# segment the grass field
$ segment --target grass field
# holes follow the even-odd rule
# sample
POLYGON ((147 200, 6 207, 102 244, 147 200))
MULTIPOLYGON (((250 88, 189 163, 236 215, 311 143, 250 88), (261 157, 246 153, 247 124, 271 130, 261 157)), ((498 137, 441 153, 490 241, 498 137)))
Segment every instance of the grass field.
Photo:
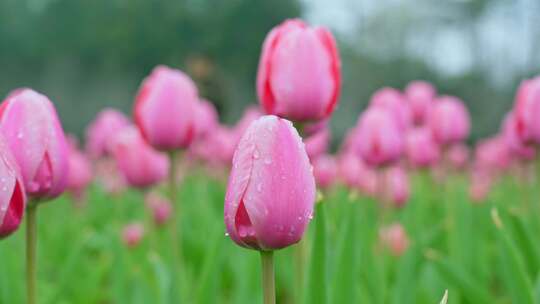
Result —
MULTIPOLYGON (((350 193, 345 187, 337 186, 324 194, 301 248, 290 248, 276 252, 276 283, 278 303, 439 303, 445 290, 449 290, 449 303, 536 303, 540 298, 540 251, 539 190, 536 185, 526 185, 509 178, 497 183, 485 204, 474 204, 469 201, 467 178, 454 176, 443 185, 434 183, 427 175, 418 174, 414 176, 411 200, 403 209, 383 209, 374 200, 350 193), (405 226, 410 242, 407 252, 400 256, 393 256, 379 241, 379 228, 397 221, 405 226), (304 285, 298 278, 301 272, 304 285)), ((38 218, 38 283, 39 303, 260 303, 262 299, 260 285, 260 264, 258 252, 237 247, 225 234, 223 215, 224 182, 210 179, 199 173, 194 173, 185 178, 179 193, 182 245, 181 272, 174 271, 170 238, 166 227, 154 228, 144 208, 143 193, 132 190, 117 196, 106 195, 97 185, 90 188, 88 195, 88 204, 82 208, 75 207, 67 196, 40 206, 38 218), (146 233, 141 245, 130 249, 123 244, 121 237, 122 226, 134 221, 145 221, 146 233)), ((24 226, 14 236, 0 242, 0 303, 24 303, 24 226)))

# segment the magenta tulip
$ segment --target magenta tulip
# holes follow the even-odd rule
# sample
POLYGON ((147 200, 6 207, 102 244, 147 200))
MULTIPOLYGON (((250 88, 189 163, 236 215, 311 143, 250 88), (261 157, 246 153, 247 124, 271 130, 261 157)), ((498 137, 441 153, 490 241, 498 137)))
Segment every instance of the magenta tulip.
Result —
POLYGON ((433 139, 431 130, 426 127, 417 127, 407 132, 406 143, 406 155, 409 162, 412 166, 421 168, 433 165, 439 161, 441 154, 439 146, 433 139))
POLYGON ((111 151, 110 150, 111 138, 119 131, 130 124, 129 120, 123 113, 111 108, 106 108, 98 113, 94 121, 90 123, 86 130, 86 150, 89 155, 94 158, 110 155, 111 151))
POLYGON ((436 91, 434 87, 430 83, 423 81, 413 81, 408 84, 405 90, 405 94, 410 107, 413 120, 414 124, 421 125, 427 121, 427 117, 429 114, 431 107, 436 96, 436 91))
POLYGON ((334 157, 330 155, 325 154, 319 156, 313 160, 313 172, 316 182, 318 186, 324 189, 331 187, 335 181, 338 173, 337 163, 334 157))
POLYGON ((263 116, 257 120, 247 129, 235 151, 232 170, 230 174, 225 200, 224 217, 227 231, 233 241, 244 247, 266 251, 283 248, 298 242, 302 237, 306 228, 312 217, 315 198, 315 182, 309 160, 300 136, 290 121, 273 116, 263 116))
POLYGON ((397 124, 400 129, 405 130, 410 126, 411 122, 411 114, 409 106, 406 101, 404 97, 398 90, 391 88, 386 87, 378 90, 373 95, 370 102, 370 107, 380 107, 385 109, 389 111, 393 116, 397 124))
POLYGON ((4 137, 0 135, 0 156, 2 160, 0 163, 0 184, 2 187, 0 193, 0 239, 6 237, 17 230, 22 220, 26 204, 26 196, 23 182, 19 167, 11 151, 8 146, 4 137))
POLYGON ((144 80, 136 97, 134 109, 134 119, 142 135, 150 145, 159 150, 171 150, 189 147, 195 135, 196 129, 195 119, 199 100, 197 89, 194 82, 185 74, 181 71, 164 66, 157 66, 148 77, 144 80))
POLYGON ((526 143, 540 144, 540 120, 537 118, 540 117, 540 76, 523 81, 518 89, 515 104, 515 112, 517 123, 517 131, 520 138, 526 143))
POLYGON ((35 198, 50 199, 60 195, 66 187, 69 166, 68 161, 68 147, 64 133, 54 107, 47 97, 30 89, 18 89, 5 99, 0 107, 0 128, 20 168, 28 195, 35 198))
POLYGON ((468 137, 470 129, 470 117, 467 109, 461 100, 452 96, 444 96, 439 98, 435 101, 430 114, 428 124, 432 131, 435 140, 441 145, 445 146, 465 140, 468 137))
POLYGON ((505 117, 503 123, 501 132, 504 139, 509 148, 512 155, 522 160, 533 160, 536 155, 536 149, 531 145, 526 145, 522 139, 519 134, 518 127, 518 122, 513 112, 509 112, 505 117))
POLYGON ((141 241, 144 235, 145 229, 144 231, 144 226, 140 223, 133 223, 125 226, 122 231, 122 239, 125 245, 129 248, 133 248, 137 246, 141 241))
POLYGON ((512 161, 510 151, 507 144, 505 140, 502 136, 497 136, 495 137, 486 139, 479 141, 476 147, 475 156, 475 162, 480 166, 487 169, 499 172, 508 169, 512 161))
POLYGON ((355 149, 368 165, 377 166, 382 166, 390 164, 398 160, 402 155, 404 147, 403 131, 399 129, 392 114, 387 110, 377 107, 375 108, 368 108, 365 112, 361 114, 358 121, 354 138, 354 143, 355 149))
POLYGON ((118 133, 113 140, 112 146, 113 156, 117 163, 119 169, 129 184, 134 187, 143 188, 151 186, 163 180, 167 175, 169 167, 169 161, 166 155, 154 149, 144 141, 138 129, 133 126, 125 128, 118 133))
POLYGON ((257 77, 257 90, 260 103, 268 114, 275 114, 296 121, 319 120, 330 116, 336 106, 340 90, 341 78, 340 73, 341 65, 336 43, 330 31, 322 27, 309 27, 302 21, 298 19, 285 21, 270 32, 264 42, 260 59, 257 77))

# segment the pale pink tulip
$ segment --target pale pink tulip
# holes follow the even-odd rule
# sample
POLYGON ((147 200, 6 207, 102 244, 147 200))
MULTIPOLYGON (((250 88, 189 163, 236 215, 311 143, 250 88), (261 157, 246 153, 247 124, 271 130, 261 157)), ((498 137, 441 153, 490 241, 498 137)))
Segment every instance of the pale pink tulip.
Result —
POLYGON ((520 138, 526 143, 540 144, 540 120, 538 119, 540 116, 540 76, 523 81, 518 89, 516 97, 514 110, 515 112, 517 123, 517 132, 520 138))
POLYGON ((144 141, 138 129, 133 126, 125 128, 118 133, 113 140, 112 147, 113 155, 119 169, 122 173, 128 183, 132 186, 142 188, 148 187, 158 183, 166 177, 169 169, 169 161, 166 155, 154 149, 144 141))
POLYGON ((427 116, 429 115, 431 107, 436 96, 436 91, 434 87, 429 82, 423 81, 411 81, 407 86, 405 90, 405 94, 411 110, 413 121, 416 125, 420 125, 424 124, 427 120, 427 116))
POLYGON ((216 128, 219 126, 219 119, 218 114, 216 109, 212 103, 206 100, 201 100, 198 104, 196 108, 196 117, 195 121, 196 135, 198 138, 205 137, 216 128))
POLYGON ((26 205, 26 197, 24 185, 20 171, 20 170, 12 153, 8 146, 4 137, 0 134, 0 157, 2 161, 0 161, 0 183, 1 187, 0 196, 0 239, 4 238, 16 231, 21 223, 26 205))
POLYGON ((334 157, 330 155, 326 154, 319 156, 313 160, 313 172, 316 182, 318 186, 324 189, 331 187, 334 183, 337 177, 338 170, 336 161, 334 157))
POLYGON ((25 185, 25 189, 29 196, 43 200, 51 199, 61 194, 66 186, 69 166, 68 161, 68 145, 61 125, 53 105, 46 96, 27 88, 17 90, 8 96, 0 106, 0 128, 20 168, 25 185))
POLYGON ((415 127, 417 128, 411 129, 407 132, 406 143, 406 155, 409 162, 412 166, 422 168, 431 166, 438 162, 441 156, 440 146, 433 140, 431 130, 426 127, 415 127))
POLYGON ((504 138, 500 136, 497 136, 492 138, 486 139, 479 141, 476 147, 475 154, 475 162, 480 166, 487 169, 491 170, 495 172, 499 172, 504 171, 508 169, 512 161, 510 151, 506 142, 504 138))
POLYGON ((111 151, 110 148, 111 138, 122 129, 130 124, 129 120, 123 113, 111 108, 106 108, 98 113, 95 119, 88 126, 86 130, 86 151, 92 158, 96 158, 109 155, 111 151))
POLYGON ((148 143, 158 150, 171 150, 183 148, 187 148, 191 143, 195 135, 196 129, 196 113, 199 101, 198 92, 194 82, 185 74, 181 71, 164 66, 157 66, 152 72, 143 82, 137 95, 135 100, 134 113, 134 120, 140 130, 142 135, 148 143))
POLYGON ((322 27, 309 27, 302 21, 298 19, 287 20, 272 30, 265 39, 262 49, 257 76, 257 90, 260 103, 268 114, 275 114, 296 121, 302 121, 319 120, 330 116, 336 106, 340 90, 341 80, 340 71, 341 65, 336 43, 330 31, 322 27))
POLYGON ((354 143, 355 149, 368 165, 377 166, 387 165, 395 162, 401 157, 404 147, 404 135, 397 125, 394 118, 388 110, 377 107, 375 108, 368 108, 365 112, 361 114, 358 121, 354 138, 354 143))
POLYGON ((305 147, 306 147, 306 151, 310 159, 315 159, 320 156, 327 152, 329 144, 330 138, 330 131, 328 128, 324 128, 319 130, 308 137, 304 139, 305 147))
POLYGON ((505 117, 503 123, 501 132, 513 156, 514 156, 521 160, 533 160, 536 155, 536 149, 531 145, 526 145, 520 137, 518 133, 518 125, 517 121, 513 112, 509 112, 505 117))
POLYGON ((470 117, 467 109, 461 100, 452 96, 444 96, 437 99, 434 103, 429 116, 429 120, 428 124, 432 131, 434 138, 440 145, 447 146, 464 140, 468 137, 470 130, 470 117))
POLYGON ((408 237, 406 232, 402 225, 398 223, 395 223, 383 228, 382 227, 379 233, 380 240, 385 247, 389 249, 391 253, 395 256, 400 256, 405 253, 409 245, 408 237))
POLYGON ((69 171, 67 185, 67 189, 74 197, 79 199, 83 196, 84 192, 87 187, 91 182, 93 177, 92 170, 92 166, 89 160, 85 154, 78 150, 78 147, 71 145, 69 153, 69 171))
POLYGON ((375 92, 371 98, 370 107, 380 107, 385 109, 389 111, 393 116, 396 123, 400 129, 405 130, 411 125, 411 114, 409 106, 406 101, 403 95, 398 90, 391 88, 385 87, 375 92))
POLYGON ((263 116, 257 120, 247 129, 235 151, 232 170, 229 179, 225 200, 224 217, 227 230, 232 240, 241 246, 261 250, 272 250, 282 248, 297 243, 301 239, 312 216, 315 198, 315 182, 308 157, 301 139, 291 122, 274 116, 263 116))

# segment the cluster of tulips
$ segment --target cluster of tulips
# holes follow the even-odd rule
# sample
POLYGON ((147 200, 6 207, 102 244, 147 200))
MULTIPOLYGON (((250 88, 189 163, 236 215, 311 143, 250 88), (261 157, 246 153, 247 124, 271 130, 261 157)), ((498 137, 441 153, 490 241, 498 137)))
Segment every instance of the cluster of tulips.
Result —
MULTIPOLYGON (((53 105, 47 97, 30 89, 17 89, 10 93, 0 106, 0 219, 0 238, 5 238, 17 230, 26 212, 27 281, 28 303, 35 303, 36 245, 37 240, 36 221, 38 207, 67 191, 81 204, 85 201, 85 188, 95 179, 113 196, 130 187, 145 191, 146 205, 157 226, 170 226, 171 248, 178 260, 175 271, 182 272, 181 233, 177 215, 181 212, 176 193, 182 175, 194 166, 203 167, 210 174, 222 179, 224 173, 229 172, 224 208, 224 220, 228 236, 239 246, 260 251, 262 260, 264 303, 275 303, 273 251, 297 244, 301 256, 302 239, 309 223, 316 215, 314 210, 324 191, 339 182, 349 187, 351 195, 365 195, 378 199, 381 208, 402 208, 411 196, 408 175, 412 171, 426 171, 443 184, 448 175, 458 171, 471 174, 470 193, 475 202, 484 200, 496 178, 507 172, 517 172, 526 178, 531 178, 531 166, 540 137, 540 79, 525 80, 518 89, 514 110, 507 115, 498 134, 477 144, 472 162, 465 142, 470 132, 470 116, 463 102, 456 96, 439 95, 434 86, 424 81, 413 81, 402 91, 392 88, 382 88, 374 93, 366 110, 359 115, 358 122, 347 134, 336 155, 329 154, 330 133, 328 123, 338 101, 341 82, 339 53, 332 34, 324 27, 310 27, 300 20, 288 20, 271 30, 263 44, 256 84, 260 107, 249 107, 234 127, 222 125, 213 104, 200 97, 195 83, 182 71, 164 66, 157 66, 142 83, 134 101, 133 120, 113 108, 101 111, 87 129, 84 150, 73 137, 65 135, 53 105), (161 195, 158 185, 168 180, 168 197, 161 195)), ((406 250, 408 242, 404 228, 396 222, 381 230, 380 239, 398 256, 406 250)), ((122 235, 127 247, 136 247, 148 227, 138 221, 125 226, 122 235)))

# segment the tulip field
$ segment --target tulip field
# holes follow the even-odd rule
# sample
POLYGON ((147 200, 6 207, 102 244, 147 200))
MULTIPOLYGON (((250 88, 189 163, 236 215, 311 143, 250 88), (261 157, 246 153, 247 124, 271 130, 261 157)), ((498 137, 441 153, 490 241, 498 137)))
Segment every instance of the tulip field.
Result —
POLYGON ((473 121, 466 102, 424 80, 412 80, 402 88, 382 87, 372 92, 369 102, 335 148, 331 146, 331 121, 338 103, 342 84, 340 50, 331 32, 324 27, 310 25, 299 19, 288 19, 271 29, 262 44, 256 84, 259 105, 252 104, 234 124, 223 123, 215 106, 200 93, 196 82, 182 70, 164 65, 156 66, 133 93, 132 116, 109 106, 99 111, 79 139, 64 129, 53 100, 31 88, 14 88, 0 105, 0 303, 265 303, 501 303, 540 304, 540 204, 538 148, 540 144, 540 77, 523 80, 515 90, 514 104, 500 123, 499 130, 487 138, 469 141, 473 121))

